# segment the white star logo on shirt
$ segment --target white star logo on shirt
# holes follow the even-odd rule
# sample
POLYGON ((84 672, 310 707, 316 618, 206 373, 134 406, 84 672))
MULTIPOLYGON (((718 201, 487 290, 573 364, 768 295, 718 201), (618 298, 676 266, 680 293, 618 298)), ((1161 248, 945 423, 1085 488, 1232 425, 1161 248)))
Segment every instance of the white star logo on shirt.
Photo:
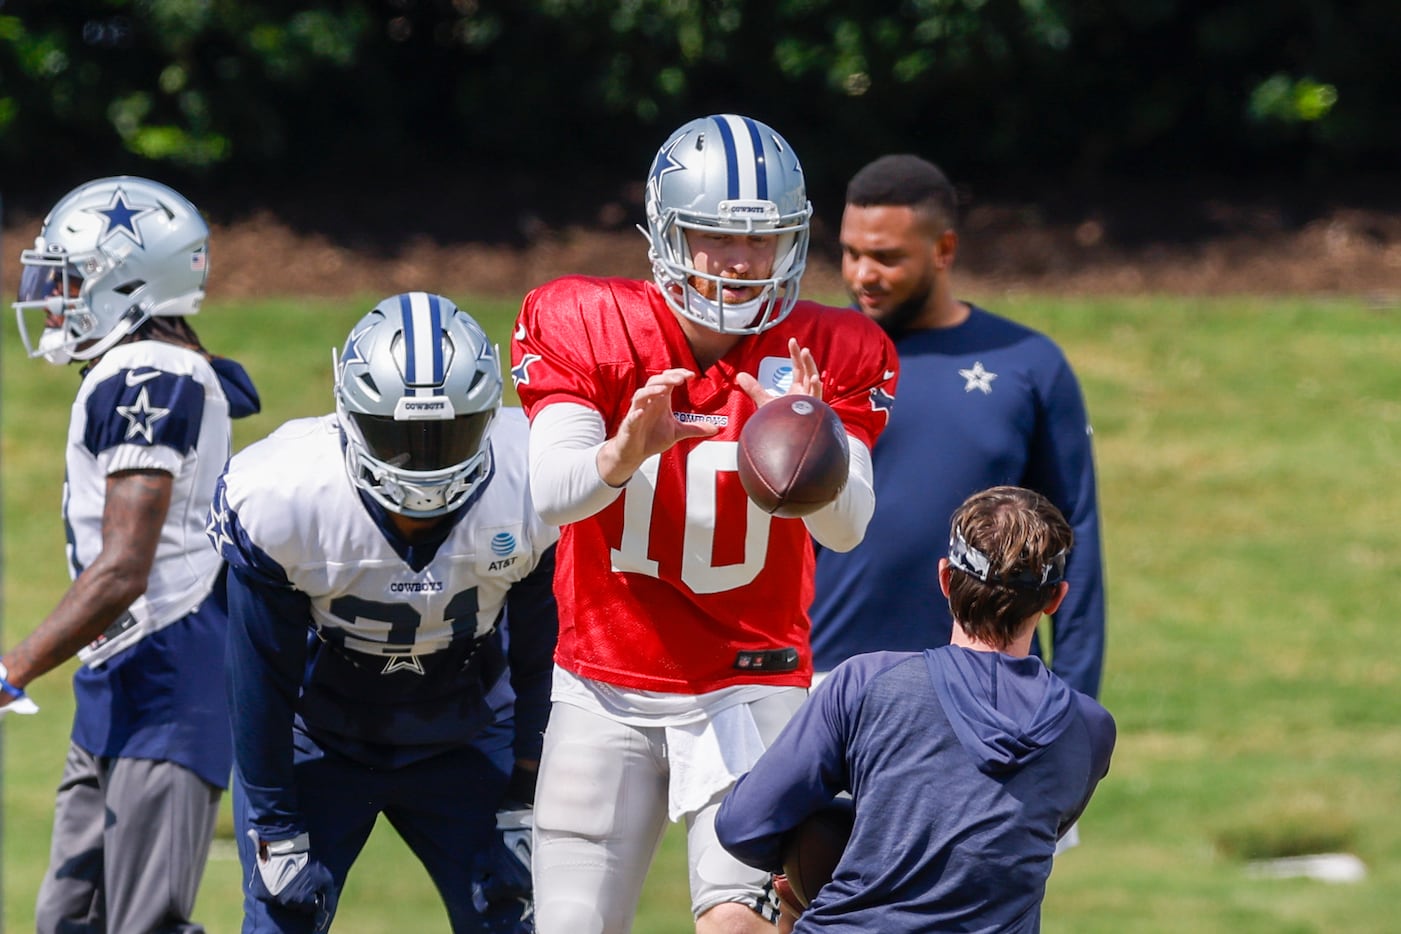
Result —
POLYGON ((410 654, 390 657, 381 673, 386 675, 395 671, 404 670, 413 672, 421 676, 425 675, 425 671, 418 656, 410 654))
POLYGON ((147 390, 143 386, 134 405, 129 406, 117 405, 116 410, 119 415, 128 420, 129 424, 125 438, 131 439, 139 434, 148 443, 153 443, 153 424, 169 414, 170 409, 150 406, 147 390))
POLYGON ((991 382, 997 378, 997 374, 986 370, 980 361, 976 361, 971 369, 961 369, 957 372, 966 380, 964 389, 966 393, 977 389, 986 395, 991 393, 991 382))

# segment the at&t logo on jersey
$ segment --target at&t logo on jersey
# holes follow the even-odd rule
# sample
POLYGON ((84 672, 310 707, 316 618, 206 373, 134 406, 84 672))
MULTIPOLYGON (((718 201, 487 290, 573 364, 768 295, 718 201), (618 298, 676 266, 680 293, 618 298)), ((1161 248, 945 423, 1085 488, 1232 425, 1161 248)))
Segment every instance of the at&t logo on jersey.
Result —
POLYGON ((791 359, 787 357, 775 357, 764 357, 760 362, 757 379, 761 387, 773 395, 781 395, 787 393, 792 384, 794 373, 791 359))
POLYGON ((502 572, 516 564, 523 556, 521 541, 523 532, 521 523, 511 525, 486 528, 478 530, 478 573, 489 574, 502 572))

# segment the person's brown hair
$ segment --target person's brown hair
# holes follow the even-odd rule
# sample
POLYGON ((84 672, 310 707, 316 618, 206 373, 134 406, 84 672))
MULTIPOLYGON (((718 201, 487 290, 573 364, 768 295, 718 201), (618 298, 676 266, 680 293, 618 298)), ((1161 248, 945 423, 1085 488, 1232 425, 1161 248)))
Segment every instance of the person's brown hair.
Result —
POLYGON ((999 486, 976 493, 965 501, 954 514, 951 526, 951 576, 949 602, 955 620, 969 636, 1000 648, 1013 642, 1026 619, 1050 603, 1063 576, 1065 556, 1073 544, 1073 533, 1060 511, 1043 495, 1021 487, 999 486))

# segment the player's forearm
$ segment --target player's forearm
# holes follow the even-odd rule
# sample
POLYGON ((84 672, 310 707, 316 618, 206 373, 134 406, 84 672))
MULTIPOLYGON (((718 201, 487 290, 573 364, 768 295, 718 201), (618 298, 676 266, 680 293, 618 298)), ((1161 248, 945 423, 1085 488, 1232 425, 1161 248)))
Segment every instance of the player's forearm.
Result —
POLYGON ((824 547, 839 552, 849 551, 861 542, 874 511, 875 501, 872 464, 869 451, 863 443, 848 434, 849 458, 849 471, 847 483, 834 502, 803 519, 807 528, 817 542, 824 547))
POLYGON ((147 576, 132 569, 107 565, 99 561, 90 567, 72 584, 59 603, 33 631, 4 655, 4 662, 9 671, 9 682, 21 688, 72 658, 80 649, 98 637, 145 591, 147 576))
POLYGON ((266 840, 292 836, 302 828, 293 761, 293 715, 300 679, 306 658, 306 628, 295 621, 306 618, 305 598, 293 591, 279 592, 259 585, 235 570, 228 575, 229 632, 227 660, 235 760, 246 789, 253 821, 266 840))
POLYGON ((553 403, 537 413, 531 424, 529 449, 531 496, 539 515, 551 525, 561 525, 587 518, 612 503, 621 492, 621 488, 610 486, 600 472, 599 451, 604 445, 604 425, 601 417, 596 411, 575 403, 553 403))

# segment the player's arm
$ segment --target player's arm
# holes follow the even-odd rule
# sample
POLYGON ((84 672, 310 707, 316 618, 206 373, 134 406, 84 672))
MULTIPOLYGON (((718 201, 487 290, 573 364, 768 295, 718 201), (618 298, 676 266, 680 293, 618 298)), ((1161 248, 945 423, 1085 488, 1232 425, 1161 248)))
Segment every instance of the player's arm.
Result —
POLYGON ((848 475, 847 483, 833 502, 803 519, 808 531, 821 546, 840 552, 849 551, 862 541, 867 526, 874 512, 875 500, 871 454, 863 442, 849 433, 847 437, 849 454, 848 475))
POLYGON ((533 911, 531 868, 535 787, 549 707, 553 656, 557 631, 557 612, 553 589, 555 547, 551 545, 526 577, 512 585, 507 596, 506 624, 511 683, 515 693, 513 746, 515 762, 502 798, 497 804, 495 838, 473 856, 472 900, 485 919, 484 929, 511 931, 534 929, 527 923, 533 911))
POLYGON ((1074 533, 1074 544, 1065 569, 1070 593, 1052 619, 1051 661, 1053 669, 1075 689, 1096 698, 1100 687, 1105 638, 1105 596, 1096 479, 1089 419, 1079 385, 1067 362, 1062 361, 1051 384, 1044 391, 1043 408, 1029 458, 1025 485, 1043 493, 1062 511, 1074 533))
POLYGON ((1090 747, 1090 766, 1083 795, 1073 810, 1063 818, 1058 828, 1058 835, 1064 835, 1083 813, 1101 780, 1107 775, 1113 750, 1117 737, 1117 727, 1111 714, 1096 702, 1077 698, 1077 703, 1086 724, 1090 747))
POLYGON ((676 419, 671 401, 674 390, 695 377, 695 372, 682 368, 673 368, 652 376, 632 396, 628 410, 621 421, 617 432, 599 447, 595 463, 600 477, 610 487, 622 487, 647 459, 664 452, 683 440, 707 437, 718 433, 720 426, 698 422, 683 422, 676 419))
POLYGON ((248 794, 248 802, 255 829, 262 840, 271 842, 291 838, 304 831, 293 771, 293 714, 307 655, 309 598, 290 587, 279 587, 242 568, 231 567, 227 579, 229 625, 227 658, 230 702, 236 764, 248 794))
MULTIPOLYGON (((534 569, 525 577, 511 586, 507 596, 508 657, 512 687, 516 696, 514 753, 519 767, 533 772, 540 758, 544 731, 549 715, 553 660, 558 628, 557 606, 553 588, 556 547, 552 545, 543 553, 534 569)), ((533 790, 529 797, 521 798, 522 803, 533 802, 533 790)))
MULTIPOLYGON (((159 469, 117 471, 107 477, 102 526, 102 548, 96 559, 79 574, 49 615, 24 639, 3 656, 9 682, 19 689, 71 658, 81 648, 102 634, 145 591, 173 492, 173 475, 159 469)), ((9 693, 0 693, 0 707, 13 699, 9 693)))
POLYGON ((856 669, 847 662, 838 668, 812 693, 750 771, 740 778, 724 799, 715 819, 716 836, 727 851, 748 865, 770 872, 782 872, 783 845, 786 834, 850 786, 846 770, 846 698, 861 687, 856 669))

